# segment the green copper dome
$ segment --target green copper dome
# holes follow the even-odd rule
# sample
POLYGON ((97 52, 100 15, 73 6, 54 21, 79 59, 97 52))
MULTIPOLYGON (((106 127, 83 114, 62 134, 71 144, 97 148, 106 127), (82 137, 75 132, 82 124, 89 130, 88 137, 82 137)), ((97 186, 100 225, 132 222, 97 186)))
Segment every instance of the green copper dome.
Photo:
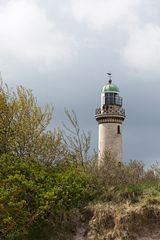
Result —
POLYGON ((108 84, 103 87, 102 89, 102 93, 114 92, 117 93, 119 92, 119 88, 114 84, 113 84, 111 80, 109 80, 108 84))

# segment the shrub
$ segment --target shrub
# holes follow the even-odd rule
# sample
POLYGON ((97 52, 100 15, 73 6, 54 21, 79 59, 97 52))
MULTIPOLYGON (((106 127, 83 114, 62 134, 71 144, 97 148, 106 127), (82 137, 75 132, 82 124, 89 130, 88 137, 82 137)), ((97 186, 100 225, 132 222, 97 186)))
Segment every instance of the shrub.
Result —
POLYGON ((28 234, 32 227, 42 225, 45 221, 49 221, 49 216, 52 216, 52 226, 60 216, 62 219, 66 212, 74 208, 81 207, 92 199, 94 192, 90 186, 90 177, 80 168, 76 168, 72 166, 65 168, 61 165, 55 166, 45 166, 33 160, 27 159, 17 158, 7 155, 2 155, 0 158, 0 180, 1 184, 0 189, 0 239, 17 239, 28 234))

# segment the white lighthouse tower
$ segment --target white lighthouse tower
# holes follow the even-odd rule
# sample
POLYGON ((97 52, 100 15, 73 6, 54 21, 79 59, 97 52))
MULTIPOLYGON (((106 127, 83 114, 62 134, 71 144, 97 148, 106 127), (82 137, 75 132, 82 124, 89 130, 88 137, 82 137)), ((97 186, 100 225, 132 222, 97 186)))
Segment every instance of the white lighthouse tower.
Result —
POLYGON ((97 109, 96 110, 96 114, 95 116, 97 121, 99 125, 99 133, 98 148, 98 152, 99 160, 98 164, 101 165, 103 164, 103 156, 105 152, 105 151, 109 150, 112 154, 115 159, 116 160, 120 162, 123 160, 122 153, 122 124, 125 118, 125 111, 122 107, 122 97, 119 96, 119 89, 116 85, 112 83, 111 76, 110 72, 109 75, 109 80, 107 84, 102 88, 101 97, 101 107, 97 109))

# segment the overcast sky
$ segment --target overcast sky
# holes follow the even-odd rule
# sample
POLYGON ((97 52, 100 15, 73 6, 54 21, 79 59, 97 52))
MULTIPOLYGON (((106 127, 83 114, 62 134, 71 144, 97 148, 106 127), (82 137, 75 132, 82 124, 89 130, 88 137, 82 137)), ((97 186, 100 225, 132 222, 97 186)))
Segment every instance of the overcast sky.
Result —
POLYGON ((134 159, 143 160, 147 165, 155 161, 160 161, 160 13, 160 0, 154 0, 35 0, 0 0, 0 68, 3 79, 9 86, 14 87, 20 84, 28 88, 33 89, 33 93, 37 96, 39 104, 52 103, 55 109, 54 116, 51 127, 60 126, 62 121, 65 121, 64 116, 64 107, 75 110, 77 114, 81 127, 92 132, 92 147, 97 149, 98 127, 94 117, 95 108, 100 106, 100 95, 101 89, 107 81, 106 72, 111 71, 113 75, 113 81, 120 87, 120 93, 123 98, 127 116, 123 126, 124 160, 134 159))

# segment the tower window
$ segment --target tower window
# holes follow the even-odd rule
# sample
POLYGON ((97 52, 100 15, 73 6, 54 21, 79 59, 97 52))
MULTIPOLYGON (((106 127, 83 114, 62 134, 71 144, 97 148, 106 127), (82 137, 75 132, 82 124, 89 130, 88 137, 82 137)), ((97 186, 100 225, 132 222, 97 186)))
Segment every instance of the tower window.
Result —
POLYGON ((120 134, 121 134, 120 124, 119 126, 118 124, 117 129, 117 133, 120 134))

